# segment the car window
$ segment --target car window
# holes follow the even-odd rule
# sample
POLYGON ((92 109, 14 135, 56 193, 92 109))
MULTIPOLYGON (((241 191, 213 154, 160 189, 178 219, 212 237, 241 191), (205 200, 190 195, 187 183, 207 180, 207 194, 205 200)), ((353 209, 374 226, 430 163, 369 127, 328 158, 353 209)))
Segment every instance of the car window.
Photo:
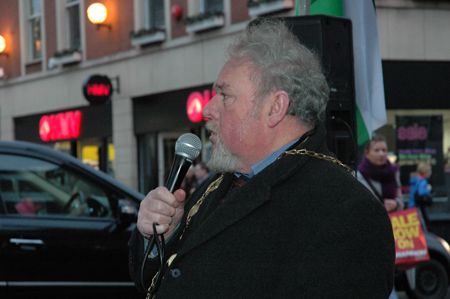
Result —
POLYGON ((44 216, 91 217, 112 217, 110 199, 104 190, 91 181, 76 173, 59 165, 35 158, 27 157, 18 155, 0 154, 0 197, 1 209, 4 214, 44 216))

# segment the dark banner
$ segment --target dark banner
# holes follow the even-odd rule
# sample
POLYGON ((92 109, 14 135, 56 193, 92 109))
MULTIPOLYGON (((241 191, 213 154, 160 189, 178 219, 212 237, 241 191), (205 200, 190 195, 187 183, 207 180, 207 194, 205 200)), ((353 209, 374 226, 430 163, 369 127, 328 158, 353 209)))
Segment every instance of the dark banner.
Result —
POLYGON ((418 162, 429 162, 432 166, 431 184, 435 186, 440 186, 444 185, 443 167, 443 123, 441 114, 433 116, 396 116, 396 131, 397 161, 400 166, 401 183, 403 187, 409 186, 409 181, 411 173, 415 172, 418 162))

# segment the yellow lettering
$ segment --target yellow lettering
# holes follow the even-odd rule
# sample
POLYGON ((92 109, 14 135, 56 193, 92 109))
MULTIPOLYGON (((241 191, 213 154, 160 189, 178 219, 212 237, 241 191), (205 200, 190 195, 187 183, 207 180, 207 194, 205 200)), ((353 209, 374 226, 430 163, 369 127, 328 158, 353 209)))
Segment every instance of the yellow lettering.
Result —
POLYGON ((399 217, 393 217, 391 220, 392 225, 394 229, 401 226, 401 216, 397 216, 399 217))
POLYGON ((418 217, 419 216, 415 213, 411 213, 407 215, 407 219, 408 219, 407 221, 409 225, 416 225, 420 224, 418 217))
POLYGON ((419 237, 419 228, 416 224, 416 226, 414 226, 403 228, 398 228, 394 229, 394 236, 395 240, 404 239, 410 239, 419 237))
POLYGON ((414 244, 412 240, 402 239, 397 241, 397 244, 400 249, 408 249, 406 248, 410 249, 414 248, 414 244))

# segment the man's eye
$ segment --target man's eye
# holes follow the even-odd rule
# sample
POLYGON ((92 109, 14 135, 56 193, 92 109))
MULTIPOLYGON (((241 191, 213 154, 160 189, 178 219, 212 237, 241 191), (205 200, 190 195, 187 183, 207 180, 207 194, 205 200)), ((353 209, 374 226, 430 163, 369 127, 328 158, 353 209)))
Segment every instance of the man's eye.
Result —
POLYGON ((224 100, 228 99, 228 95, 227 95, 224 93, 220 93, 220 94, 222 98, 222 100, 224 100))

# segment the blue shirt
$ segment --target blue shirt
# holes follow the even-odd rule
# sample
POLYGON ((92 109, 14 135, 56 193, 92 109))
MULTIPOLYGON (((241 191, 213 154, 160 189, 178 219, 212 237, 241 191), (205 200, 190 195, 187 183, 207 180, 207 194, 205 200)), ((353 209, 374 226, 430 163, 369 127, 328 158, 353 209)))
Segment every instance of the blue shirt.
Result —
POLYGON ((408 207, 413 207, 417 206, 415 200, 416 193, 420 196, 430 196, 431 192, 431 191, 428 186, 429 184, 428 179, 423 177, 417 176, 412 176, 410 180, 410 191, 409 196, 408 207))
POLYGON ((263 170, 272 163, 290 147, 300 140, 298 139, 295 140, 283 146, 268 156, 252 165, 249 173, 242 173, 236 172, 233 174, 239 177, 243 175, 249 179, 251 178, 263 170))

